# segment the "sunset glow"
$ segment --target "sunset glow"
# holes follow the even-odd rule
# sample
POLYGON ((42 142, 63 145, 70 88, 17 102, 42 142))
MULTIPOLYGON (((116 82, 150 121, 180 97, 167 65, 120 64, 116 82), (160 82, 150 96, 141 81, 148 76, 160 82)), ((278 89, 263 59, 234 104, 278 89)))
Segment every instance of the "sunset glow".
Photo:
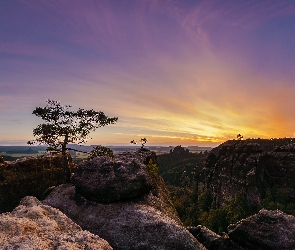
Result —
POLYGON ((102 128, 93 133, 89 144, 101 144, 105 145, 128 144, 130 140, 146 137, 149 145, 216 145, 229 139, 234 139, 239 132, 246 138, 294 137, 295 130, 295 3, 291 1, 209 1, 132 0, 128 1, 111 0, 105 1, 74 1, 56 0, 46 1, 15 0, 0 2, 0 145, 13 144, 24 144, 32 138, 32 129, 43 121, 31 115, 36 106, 44 106, 47 99, 59 100, 63 104, 72 105, 75 109, 80 108, 100 110, 119 119, 117 124, 102 128))

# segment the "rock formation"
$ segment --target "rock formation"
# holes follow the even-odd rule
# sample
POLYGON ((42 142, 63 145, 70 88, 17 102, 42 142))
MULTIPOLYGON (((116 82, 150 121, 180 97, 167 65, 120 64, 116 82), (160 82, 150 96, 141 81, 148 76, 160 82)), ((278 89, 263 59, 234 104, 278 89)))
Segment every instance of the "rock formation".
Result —
POLYGON ((247 250, 247 248, 245 248, 236 243, 233 242, 225 232, 222 236, 221 236, 215 233, 204 226, 200 225, 196 227, 189 227, 188 229, 205 247, 209 250, 247 250))
POLYGON ((72 182, 75 186, 77 191, 86 198, 100 202, 111 202, 134 198, 149 193, 152 188, 152 178, 148 171, 147 167, 142 162, 136 161, 130 161, 130 155, 126 155, 121 158, 120 161, 113 161, 108 157, 97 157, 89 161, 82 162, 78 167, 72 179, 72 182))
MULTIPOLYGON (((270 151, 264 151, 262 146, 254 142, 250 142, 246 141, 233 141, 226 143, 213 152, 208 156, 205 169, 206 173, 206 178, 205 182, 207 187, 212 190, 217 208, 223 205, 228 201, 238 192, 242 190, 246 193, 248 205, 260 207, 265 196, 267 188, 278 186, 286 192, 287 196, 295 200, 295 144, 289 144, 281 146, 277 146, 270 151)), ((265 144, 263 148, 269 148, 265 144)))
POLYGON ((208 250, 274 250, 280 249, 283 250, 288 250, 295 249, 295 217, 284 213, 278 210, 274 211, 270 211, 263 209, 256 214, 229 226, 228 229, 228 234, 225 233, 221 236, 213 232, 204 226, 193 227, 187 228, 208 250))
POLYGON ((53 157, 51 156, 44 156, 42 157, 32 157, 10 162, 0 162, 0 212, 5 212, 10 211, 17 206, 22 198, 26 196, 34 196, 41 200, 43 194, 49 187, 58 185, 64 182, 64 159, 60 156, 53 157))
POLYGON ((20 204, 10 213, 4 213, 0 214, 0 249, 11 249, 34 250, 50 250, 55 249, 59 250, 68 249, 77 250, 81 249, 98 250, 111 250, 112 248, 106 241, 95 235, 87 231, 83 231, 80 226, 76 224, 57 209, 44 205, 34 197, 27 196, 21 200, 20 204))
POLYGON ((200 225, 196 227, 188 227, 188 230, 208 249, 217 249, 220 245, 221 240, 221 236, 215 233, 204 226, 200 225))
POLYGON ((114 249, 155 249, 159 250, 180 249, 206 249, 183 226, 170 200, 168 191, 162 179, 157 173, 157 165, 155 153, 142 150, 135 153, 125 153, 118 155, 113 159, 108 157, 94 158, 88 162, 84 162, 79 165, 76 172, 73 177, 74 186, 70 184, 58 186, 42 203, 58 208, 84 229, 98 235, 107 240, 114 249))
POLYGON ((239 222, 228 227, 228 234, 231 240, 246 248, 253 249, 262 250, 266 249, 271 250, 283 249, 285 250, 290 249, 295 249, 295 217, 290 215, 285 214, 278 210, 274 211, 268 211, 263 209, 259 211, 259 213, 249 217, 239 222))

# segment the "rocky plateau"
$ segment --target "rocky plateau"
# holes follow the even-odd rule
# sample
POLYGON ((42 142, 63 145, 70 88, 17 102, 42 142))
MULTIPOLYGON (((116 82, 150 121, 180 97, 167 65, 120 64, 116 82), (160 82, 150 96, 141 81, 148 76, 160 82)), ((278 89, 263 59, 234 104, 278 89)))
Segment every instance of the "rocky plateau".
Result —
MULTIPOLYGON (((141 150, 137 152, 128 152, 117 155, 113 158, 107 157, 101 157, 81 162, 77 167, 71 183, 59 185, 41 202, 37 198, 30 196, 23 198, 18 206, 11 212, 0 214, 0 249, 101 249, 147 249, 168 250, 172 249, 195 250, 201 249, 218 250, 230 250, 295 249, 295 217, 284 213, 278 210, 270 211, 263 209, 257 213, 229 226, 226 233, 218 234, 201 225, 194 227, 184 228, 171 201, 169 193, 162 179, 157 173, 158 165, 155 153, 145 150, 141 150)), ((260 204, 266 187, 279 184, 279 178, 284 178, 283 186, 288 189, 291 196, 295 187, 292 181, 295 158, 294 144, 278 147, 270 152, 265 152, 260 145, 253 143, 240 143, 232 145, 224 145, 208 156, 206 164, 206 185, 214 191, 216 202, 221 204, 242 187, 247 191, 247 198, 249 203, 260 204), (278 174, 275 169, 280 169, 278 174)))

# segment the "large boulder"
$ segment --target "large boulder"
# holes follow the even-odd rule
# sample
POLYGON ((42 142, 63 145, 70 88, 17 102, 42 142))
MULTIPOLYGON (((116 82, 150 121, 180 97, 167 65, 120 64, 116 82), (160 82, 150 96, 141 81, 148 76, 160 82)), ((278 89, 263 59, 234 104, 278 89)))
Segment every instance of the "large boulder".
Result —
POLYGON ((135 153, 125 153, 118 155, 113 159, 108 159, 104 157, 91 161, 91 163, 82 163, 78 168, 78 173, 74 175, 73 180, 76 186, 70 184, 62 185, 53 190, 42 203, 58 208, 72 219, 84 229, 100 236, 107 240, 114 249, 155 249, 159 250, 180 249, 205 249, 189 231, 184 228, 175 210, 169 197, 169 193, 162 179, 157 173, 157 165, 155 153, 148 151, 142 151, 135 153), (92 182, 93 188, 86 178, 90 178, 91 170, 94 177, 92 182), (119 195, 114 194, 113 188, 119 191, 119 195), (107 170, 103 175, 103 165, 107 170))
POLYGON ((287 250, 295 249, 295 217, 284 213, 278 210, 274 211, 270 211, 262 209, 259 213, 242 220, 235 224, 230 225, 228 228, 228 234, 231 240, 242 246, 246 248, 252 249, 263 250, 265 249, 272 250, 282 249, 287 250))
POLYGON ((72 182, 81 195, 89 199, 95 200, 99 202, 111 202, 121 200, 134 198, 147 193, 152 189, 153 185, 152 178, 148 171, 147 167, 139 157, 135 157, 130 153, 126 153, 118 160, 114 160, 109 157, 97 157, 87 161, 83 161, 78 167, 72 179, 72 182))
POLYGON ((0 249, 11 249, 34 250, 49 250, 56 249, 60 250, 67 249, 73 249, 77 250, 81 249, 97 250, 95 249, 110 250, 113 248, 107 242, 98 236, 87 231, 83 231, 80 226, 79 226, 57 209, 44 205, 34 197, 27 196, 21 200, 20 204, 10 213, 6 213, 0 214, 0 249))

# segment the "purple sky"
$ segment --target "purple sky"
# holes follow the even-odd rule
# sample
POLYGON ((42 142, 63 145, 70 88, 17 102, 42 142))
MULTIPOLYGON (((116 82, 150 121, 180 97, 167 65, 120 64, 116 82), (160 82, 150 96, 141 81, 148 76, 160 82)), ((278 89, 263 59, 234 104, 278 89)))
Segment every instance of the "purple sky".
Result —
POLYGON ((80 108, 100 110, 111 116, 119 116, 118 124, 98 129, 92 136, 91 144, 115 145, 146 137, 150 144, 169 145, 212 145, 233 138, 240 132, 245 138, 254 137, 268 138, 275 137, 293 137, 295 129, 295 1, 251 1, 233 0, 229 1, 157 0, 100 0, 72 1, 64 0, 10 0, 0 2, 0 145, 23 144, 33 138, 32 129, 43 121, 31 114, 36 106, 44 107, 47 99, 59 100, 63 104, 72 105, 75 109, 80 108))

